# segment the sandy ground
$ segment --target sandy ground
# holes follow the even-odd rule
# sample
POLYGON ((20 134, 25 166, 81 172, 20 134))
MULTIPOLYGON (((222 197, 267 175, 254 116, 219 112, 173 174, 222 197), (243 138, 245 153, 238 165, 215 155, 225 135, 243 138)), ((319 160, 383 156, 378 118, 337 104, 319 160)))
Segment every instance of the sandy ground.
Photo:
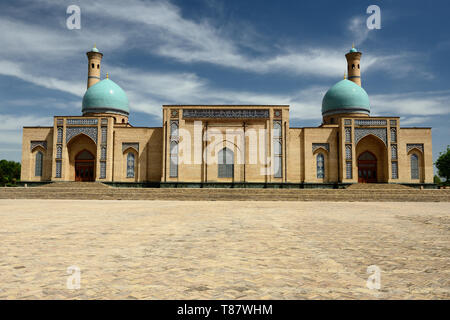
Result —
POLYGON ((263 202, 109 201, 53 200, 0 200, 0 299, 269 299, 391 299, 450 298, 450 203, 263 202), (367 268, 373 265, 380 271, 380 289, 368 289, 367 282, 368 276, 376 277, 376 272, 367 273, 367 268), (80 288, 76 289, 79 269, 80 288))

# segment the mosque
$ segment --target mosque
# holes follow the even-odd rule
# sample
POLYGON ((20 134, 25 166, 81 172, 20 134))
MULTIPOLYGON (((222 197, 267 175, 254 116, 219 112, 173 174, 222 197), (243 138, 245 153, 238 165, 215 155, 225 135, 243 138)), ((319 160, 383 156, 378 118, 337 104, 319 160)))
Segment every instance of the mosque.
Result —
POLYGON ((346 54, 348 78, 338 82, 327 91, 322 102, 322 123, 317 127, 290 127, 289 122, 289 105, 162 105, 162 127, 134 127, 128 122, 130 110, 127 94, 110 78, 100 79, 103 54, 94 46, 87 54, 88 62, 87 90, 82 101, 82 116, 54 116, 53 125, 46 127, 23 127, 21 180, 25 182, 68 181, 95 181, 115 184, 170 187, 190 186, 195 187, 335 187, 356 183, 395 183, 415 185, 433 184, 432 141, 430 128, 400 127, 400 118, 395 116, 383 117, 370 116, 371 108, 368 95, 361 85, 360 61, 362 53, 353 48, 346 54))

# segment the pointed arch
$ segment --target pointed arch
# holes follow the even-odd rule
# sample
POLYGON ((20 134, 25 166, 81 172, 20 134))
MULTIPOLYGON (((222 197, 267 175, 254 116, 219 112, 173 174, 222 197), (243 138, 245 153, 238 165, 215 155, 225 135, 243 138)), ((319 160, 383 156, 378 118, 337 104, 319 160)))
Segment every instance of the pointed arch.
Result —
POLYGON ((84 136, 90 139, 95 144, 97 143, 96 140, 95 140, 89 135, 83 132, 81 132, 77 134, 72 136, 68 139, 67 140, 67 144, 69 144, 74 140, 76 139, 74 138, 80 138, 78 137, 84 136))

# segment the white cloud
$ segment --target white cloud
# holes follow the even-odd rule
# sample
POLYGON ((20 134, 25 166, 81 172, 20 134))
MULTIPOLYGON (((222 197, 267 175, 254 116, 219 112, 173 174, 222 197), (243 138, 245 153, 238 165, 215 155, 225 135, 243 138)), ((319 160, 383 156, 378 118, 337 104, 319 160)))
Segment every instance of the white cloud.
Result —
POLYGON ((9 114, 0 114, 0 121, 2 124, 1 131, 22 130, 23 126, 53 126, 53 118, 49 116, 45 117, 33 115, 21 116, 17 116, 9 114))
MULTIPOLYGON (((8 31, 0 33, 0 42, 10 49, 0 53, 0 74, 16 77, 42 87, 54 89, 81 97, 85 90, 85 69, 71 63, 79 58, 95 39, 104 39, 98 46, 105 52, 119 50, 146 49, 155 54, 174 59, 183 63, 203 62, 250 72, 262 73, 281 72, 287 75, 296 75, 301 77, 340 78, 347 66, 341 49, 322 47, 310 48, 278 47, 274 49, 261 42, 259 47, 264 54, 253 56, 246 54, 236 37, 207 19, 193 20, 186 19, 179 8, 167 1, 129 1, 125 7, 121 1, 81 2, 82 15, 94 21, 95 28, 83 26, 79 32, 68 32, 64 27, 52 28, 33 24, 26 20, 20 21, 10 18, 0 19, 0 28, 8 31), (11 55, 18 55, 22 59, 11 59, 11 55)), ((161 104, 169 103, 240 104, 291 104, 291 117, 306 119, 320 119, 321 101, 327 87, 307 87, 292 93, 282 94, 275 91, 263 93, 216 87, 208 80, 189 72, 158 72, 120 67, 108 62, 107 66, 113 80, 123 87, 129 96, 132 110, 161 117, 161 104)), ((372 95, 371 100, 375 110, 382 113, 413 115, 433 115, 447 112, 447 109, 437 97, 414 95, 372 95)), ((363 70, 390 71, 395 63, 395 74, 418 73, 408 63, 412 55, 400 52, 388 56, 364 55, 363 70)), ((349 29, 355 36, 357 43, 365 41, 368 36, 367 29, 362 18, 354 17, 350 20, 349 29)), ((255 41, 251 34, 239 36, 242 40, 255 41)), ((65 8, 65 4, 58 4, 59 9, 65 8)), ((54 2, 46 1, 48 5, 54 6, 54 2)))
POLYGON ((169 73, 147 72, 129 68, 125 70, 114 66, 111 73, 118 76, 110 78, 122 86, 129 96, 131 112, 142 112, 161 117, 161 105, 166 104, 286 104, 291 105, 291 117, 307 119, 320 119, 321 100, 326 91, 326 87, 310 87, 288 94, 254 92, 246 90, 223 89, 215 87, 207 80, 190 73, 169 73))
MULTIPOLYGON (((205 63, 257 73, 283 72, 287 75, 292 75, 323 78, 330 78, 339 76, 347 69, 344 55, 346 48, 332 48, 325 46, 314 48, 292 46, 270 46, 266 44, 258 43, 252 39, 253 32, 243 35, 241 30, 239 38, 244 38, 247 42, 254 43, 258 50, 272 54, 252 55, 245 54, 240 41, 235 39, 236 35, 216 26, 209 20, 192 21, 183 17, 179 8, 166 1, 128 1, 125 8, 121 2, 115 1, 102 2, 96 1, 82 7, 91 14, 99 15, 104 19, 116 21, 120 20, 133 25, 132 31, 135 41, 134 45, 144 48, 155 54, 185 63, 205 63)), ((390 70, 392 65, 396 65, 397 74, 402 65, 409 65, 401 54, 387 56, 383 54, 377 58, 369 55, 365 57, 364 64, 365 71, 373 70, 374 61, 383 61, 382 65, 377 65, 377 69, 383 69, 390 70)), ((362 18, 355 17, 351 19, 350 28, 359 44, 368 37, 368 30, 362 18)))
POLYGON ((433 117, 401 117, 400 120, 401 125, 403 126, 407 126, 420 124, 424 124, 429 123, 432 118, 433 117))
POLYGON ((353 37, 352 41, 354 41, 356 46, 358 46, 362 44, 366 41, 369 36, 370 32, 366 25, 366 21, 365 17, 357 16, 351 18, 348 24, 348 30, 352 33, 353 37))
POLYGON ((450 109, 448 104, 450 100, 450 91, 434 91, 429 92, 411 92, 399 94, 385 94, 371 95, 370 98, 372 110, 377 112, 377 114, 388 114, 416 116, 431 116, 448 114, 450 113, 450 109))
POLYGON ((77 96, 82 96, 85 90, 84 87, 85 83, 81 81, 70 81, 59 79, 54 77, 50 77, 34 75, 24 71, 25 68, 22 67, 21 64, 3 60, 0 63, 0 74, 9 76, 13 76, 25 81, 32 83, 36 85, 50 89, 58 90, 64 92, 70 93, 77 96))

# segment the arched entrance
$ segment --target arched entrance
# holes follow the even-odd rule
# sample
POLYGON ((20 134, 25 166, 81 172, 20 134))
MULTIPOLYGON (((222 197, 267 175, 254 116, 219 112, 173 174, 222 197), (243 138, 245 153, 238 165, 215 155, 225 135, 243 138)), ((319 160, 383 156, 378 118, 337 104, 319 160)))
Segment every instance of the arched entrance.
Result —
POLYGON ((368 151, 364 151, 358 158, 358 183, 373 183, 377 182, 377 159, 375 155, 368 151))
POLYGON ((87 150, 81 150, 75 157, 75 181, 94 181, 95 173, 94 175, 95 163, 95 158, 92 153, 87 150))

